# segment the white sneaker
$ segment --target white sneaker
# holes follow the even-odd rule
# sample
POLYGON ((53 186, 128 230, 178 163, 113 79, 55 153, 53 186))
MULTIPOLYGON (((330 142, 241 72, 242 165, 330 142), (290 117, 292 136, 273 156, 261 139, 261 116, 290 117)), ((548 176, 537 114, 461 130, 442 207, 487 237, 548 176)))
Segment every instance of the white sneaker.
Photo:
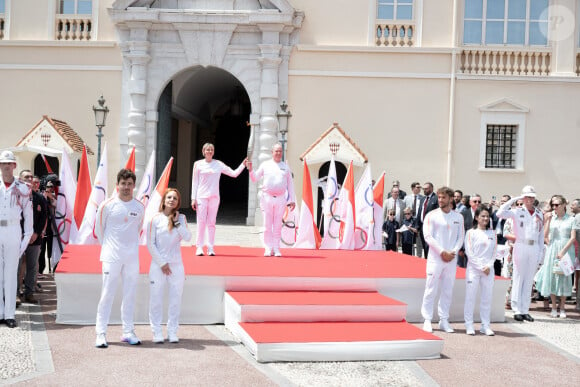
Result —
POLYGON ((196 256, 204 256, 204 252, 202 247, 197 247, 196 252, 196 256))
POLYGON ((108 344, 106 340, 106 337, 104 333, 100 333, 102 334, 97 334, 95 343, 95 347, 100 348, 108 348, 108 344))
POLYGON ((272 250, 267 248, 266 250, 265 248, 264 256, 267 257, 271 256, 273 254, 272 251, 272 250))
POLYGON ((179 341, 179 339, 176 333, 168 333, 168 341, 171 343, 178 343, 179 341))
POLYGON ((431 323, 431 320, 425 320, 424 322, 423 329, 425 332, 432 333, 433 331, 431 323))
POLYGON ((450 326, 448 320, 444 319, 443 319, 439 321, 439 328, 447 333, 454 333, 454 329, 450 326))
POLYGON ((488 327, 484 326, 483 325, 479 331, 487 336, 493 336, 496 334, 488 327))
POLYGON ((274 252, 274 256, 276 257, 280 257, 282 256, 281 252, 277 249, 275 249, 274 252))
POLYGON ((215 256, 215 253, 213 248, 212 247, 208 247, 208 248, 207 252, 209 256, 215 256))
POLYGON ((567 316, 565 311, 563 309, 560 313, 559 317, 562 319, 565 319, 567 316))
POLYGON ((466 324, 466 334, 469 335, 474 336, 475 334, 475 333, 474 329, 473 324, 466 324))
POLYGON ((155 332, 153 336, 153 343, 157 344, 161 344, 164 342, 164 338, 162 332, 155 332))
POLYGON ((556 309, 552 309, 551 312, 551 314, 550 314, 552 318, 557 318, 558 316, 557 311, 556 309))
POLYGON ((134 331, 132 331, 128 333, 124 333, 121 338, 121 342, 125 342, 131 345, 139 345, 142 343, 141 342, 137 336, 135 335, 134 331))

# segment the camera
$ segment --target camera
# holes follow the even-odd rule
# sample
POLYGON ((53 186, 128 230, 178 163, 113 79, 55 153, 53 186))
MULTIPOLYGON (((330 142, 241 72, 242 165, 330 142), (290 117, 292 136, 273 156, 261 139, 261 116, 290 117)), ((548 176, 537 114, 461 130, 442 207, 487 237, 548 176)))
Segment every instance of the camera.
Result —
POLYGON ((47 174, 49 175, 42 176, 40 179, 40 183, 39 190, 43 193, 46 189, 47 184, 50 182, 53 186, 58 187, 62 184, 61 183, 56 174, 47 174))

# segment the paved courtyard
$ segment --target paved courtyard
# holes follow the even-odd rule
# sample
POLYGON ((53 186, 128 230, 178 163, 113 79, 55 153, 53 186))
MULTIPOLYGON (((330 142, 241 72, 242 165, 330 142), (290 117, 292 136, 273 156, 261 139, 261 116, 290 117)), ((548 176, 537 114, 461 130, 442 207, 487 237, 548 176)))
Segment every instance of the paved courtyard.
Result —
MULTIPOLYGON (((152 345, 150 329, 145 325, 138 325, 136 331, 143 341, 143 345, 133 347, 119 343, 120 326, 111 326, 108 335, 110 346, 106 350, 94 348, 94 327, 55 324, 56 288, 51 276, 40 281, 43 291, 37 295, 41 305, 23 304, 17 311, 18 329, 0 328, 0 384, 39 385, 148 385, 323 386, 345 385, 354 386, 395 386, 516 385, 537 385, 541 383, 576 386, 580 376, 580 316, 571 302, 567 319, 551 319, 538 302, 534 303, 531 314, 537 319, 535 323, 518 323, 513 320, 511 312, 506 311, 506 323, 492 324, 497 336, 489 337, 479 334, 474 337, 467 336, 461 323, 453 323, 457 333, 447 334, 436 330, 435 334, 446 340, 441 359, 417 361, 369 362, 280 363, 258 364, 222 325, 187 325, 180 327, 180 344, 152 345)), ((240 225, 218 225, 217 244, 260 246, 260 228, 240 225)), ((190 224, 194 232, 196 224, 190 224)))

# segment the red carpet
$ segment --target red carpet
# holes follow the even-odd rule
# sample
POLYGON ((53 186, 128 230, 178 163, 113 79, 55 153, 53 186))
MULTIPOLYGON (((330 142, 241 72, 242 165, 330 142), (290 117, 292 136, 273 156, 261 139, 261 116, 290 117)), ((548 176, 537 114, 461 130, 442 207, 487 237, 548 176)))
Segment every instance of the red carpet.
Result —
POLYGON ((266 305, 366 305, 404 305, 406 304, 375 292, 293 292, 289 291, 287 292, 227 292, 239 304, 266 305))
POLYGON ((279 343, 283 342, 296 343, 319 342, 342 342, 373 341, 430 340, 441 340, 441 339, 405 322, 328 322, 306 323, 279 323, 275 322, 243 323, 239 325, 258 343, 279 343))
MULTIPOLYGON (((232 246, 219 246, 215 248, 217 256, 211 257, 207 256, 195 257, 193 247, 183 247, 182 252, 186 275, 225 276, 310 277, 341 278, 425 278, 425 260, 415 257, 392 252, 380 251, 313 250, 291 249, 282 249, 283 258, 263 257, 263 249, 232 246)), ((94 274, 101 272, 101 264, 99 260, 100 245, 67 245, 57 269, 57 273, 94 274)), ((148 273, 151 260, 150 254, 145 246, 140 246, 140 272, 144 274, 148 273)), ((458 268, 456 278, 465 279, 465 270, 458 268)))

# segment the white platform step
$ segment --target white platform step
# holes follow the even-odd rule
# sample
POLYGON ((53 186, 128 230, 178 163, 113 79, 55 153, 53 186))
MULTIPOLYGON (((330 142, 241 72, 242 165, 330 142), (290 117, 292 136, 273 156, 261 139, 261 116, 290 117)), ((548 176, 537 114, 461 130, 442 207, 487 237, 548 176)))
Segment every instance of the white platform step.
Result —
POLYGON ((329 321, 404 321, 407 309, 406 304, 382 295, 377 292, 314 292, 298 291, 296 292, 226 292, 224 301, 225 315, 225 322, 233 321, 238 322, 306 322, 329 321))

